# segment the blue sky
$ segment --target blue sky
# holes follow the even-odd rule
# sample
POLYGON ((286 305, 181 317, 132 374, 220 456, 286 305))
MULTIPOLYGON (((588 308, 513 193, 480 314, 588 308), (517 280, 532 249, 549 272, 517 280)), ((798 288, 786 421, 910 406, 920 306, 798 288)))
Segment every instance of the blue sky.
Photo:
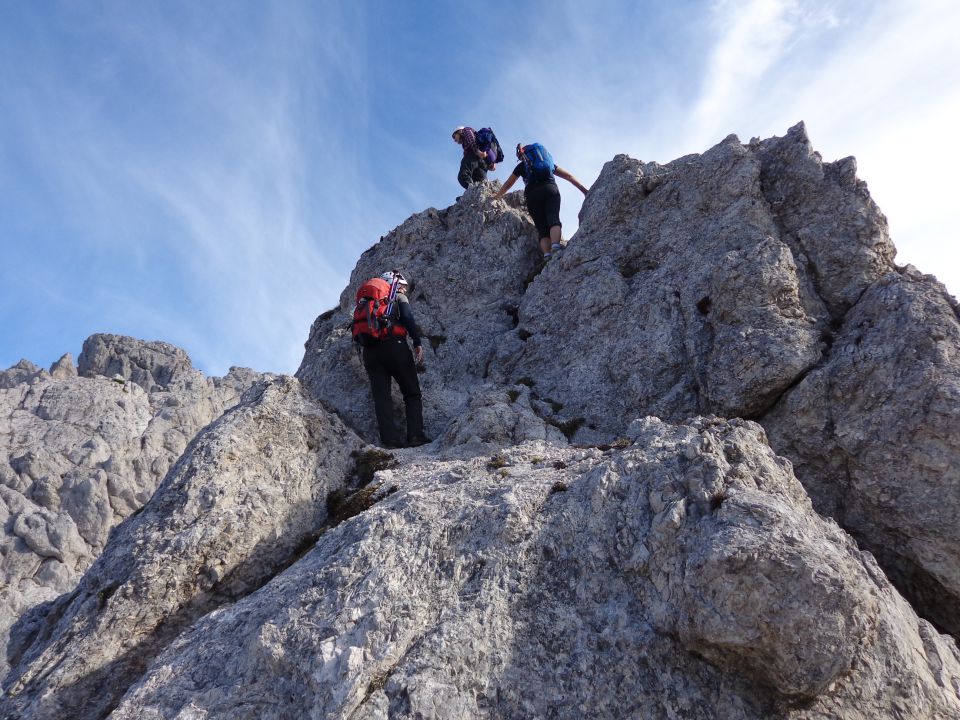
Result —
MULTIPOLYGON (((237 364, 265 371, 294 372, 314 316, 335 305, 360 253, 413 213, 454 202, 459 152, 449 136, 455 125, 492 126, 505 146, 537 139, 588 186, 616 153, 662 162, 706 149, 733 132, 743 140, 781 134, 801 119, 826 161, 854 155, 874 198, 888 217, 900 264, 912 263, 960 294, 960 252, 950 236, 960 158, 955 132, 960 123, 960 6, 953 0, 736 0, 657 2, 619 0, 473 3, 431 2, 61 1, 0 1, 0 369, 24 357, 45 367, 98 331, 169 341, 187 350, 199 368, 216 375, 237 364)), ((575 230, 581 195, 563 182, 565 235, 575 230)), ((512 167, 505 162, 492 177, 504 180, 512 167)))

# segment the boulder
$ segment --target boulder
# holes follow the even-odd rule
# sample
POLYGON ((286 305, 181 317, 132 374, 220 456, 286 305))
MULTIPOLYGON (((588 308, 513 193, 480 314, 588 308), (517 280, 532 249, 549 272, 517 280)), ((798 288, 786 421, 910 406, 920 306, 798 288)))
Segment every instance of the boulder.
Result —
POLYGON ((775 448, 791 459, 820 512, 832 516, 878 558, 887 573, 924 616, 954 635, 960 634, 960 466, 960 325, 955 302, 935 279, 911 269, 889 273, 873 284, 847 314, 833 339, 829 359, 803 378, 763 420, 775 448))

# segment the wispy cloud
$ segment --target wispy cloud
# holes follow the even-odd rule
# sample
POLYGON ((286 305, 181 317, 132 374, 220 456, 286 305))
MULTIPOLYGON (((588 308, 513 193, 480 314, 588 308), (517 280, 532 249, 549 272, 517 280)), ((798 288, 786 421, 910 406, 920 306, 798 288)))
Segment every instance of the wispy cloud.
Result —
MULTIPOLYGON (((65 348, 59 330, 122 332, 179 343, 208 372, 222 373, 231 363, 287 372, 296 368, 310 323, 317 313, 334 305, 360 252, 415 211, 453 203, 459 155, 448 134, 456 124, 493 125, 509 154, 494 176, 505 179, 512 166, 509 149, 518 141, 542 140, 561 164, 589 184, 617 152, 662 162, 705 149, 729 134, 769 137, 804 119, 816 148, 829 160, 854 153, 877 202, 888 215, 901 260, 938 273, 951 289, 960 289, 960 262, 941 228, 952 227, 952 169, 960 164, 960 148, 949 141, 960 118, 960 43, 955 42, 960 8, 953 0, 761 0, 667 3, 559 0, 515 4, 495 1, 483 6, 431 6, 429 17, 412 6, 337 2, 242 3, 229 9, 174 1, 156 7, 116 2, 99 14, 79 5, 9 5, 0 9, 0 135, 0 201, 6 260, 0 271, 0 361, 20 359, 12 340, 49 326, 50 362, 65 348)), ((576 227, 580 194, 565 184, 562 216, 568 237, 576 227)))
POLYGON ((801 35, 837 28, 839 21, 830 3, 802 2, 798 0, 750 0, 743 2, 720 0, 711 7, 714 41, 701 76, 701 93, 690 113, 685 142, 690 147, 703 147, 718 141, 725 133, 722 128, 732 128, 743 116, 763 106, 764 88, 770 84, 769 74, 795 49, 801 35))
MULTIPOLYGON (((71 208, 91 256, 115 259, 106 273, 115 279, 93 283, 84 302, 101 304, 103 331, 131 325, 186 347, 201 368, 219 374, 233 363, 290 372, 297 368, 311 320, 336 301, 350 267, 342 267, 344 257, 355 258, 356 237, 374 238, 384 220, 361 200, 366 177, 343 135, 364 122, 363 48, 343 37, 343 29, 357 24, 357 17, 341 17, 332 7, 320 18, 298 6, 285 6, 265 16, 249 41, 261 44, 257 49, 238 46, 245 38, 233 37, 227 53, 214 32, 184 33, 184 27, 211 28, 202 16, 173 26, 161 15, 119 13, 88 29, 130 63, 149 66, 135 79, 144 84, 141 107, 111 107, 91 88, 68 86, 53 74, 38 73, 19 110, 30 133, 34 162, 42 166, 59 199, 71 208), (67 112, 51 120, 56 104, 67 112)), ((106 86, 119 70, 106 52, 95 68, 106 86)))
MULTIPOLYGON (((828 161, 853 154, 879 205, 888 216, 900 259, 936 273, 955 293, 960 287, 960 257, 933 229, 951 227, 952 169, 960 165, 960 148, 947 141, 960 119, 960 43, 956 42, 960 5, 944 0, 916 3, 905 0, 747 0, 722 0, 658 12, 619 13, 616 26, 596 19, 611 15, 605 2, 591 8, 579 3, 556 3, 539 18, 543 35, 552 39, 556 51, 544 55, 518 51, 501 70, 495 85, 499 106, 490 95, 477 104, 477 115, 492 106, 523 120, 524 135, 548 142, 559 162, 590 182, 605 161, 619 151, 662 163, 689 152, 701 152, 732 132, 744 139, 782 134, 797 121, 805 120, 814 145, 828 161)), ((573 190, 564 193, 564 224, 575 229, 579 199, 573 190)))

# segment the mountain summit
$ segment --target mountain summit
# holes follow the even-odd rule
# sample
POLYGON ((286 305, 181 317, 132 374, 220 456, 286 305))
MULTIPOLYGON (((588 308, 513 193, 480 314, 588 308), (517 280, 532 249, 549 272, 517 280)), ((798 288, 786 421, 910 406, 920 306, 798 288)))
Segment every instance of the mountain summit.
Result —
POLYGON ((0 717, 29 719, 446 718, 948 719, 960 713, 960 363, 960 318, 956 302, 933 277, 894 263, 895 248, 852 158, 824 164, 800 124, 783 136, 744 144, 732 135, 710 150, 662 165, 618 156, 606 164, 583 204, 578 231, 559 255, 543 266, 520 193, 493 202, 494 185, 473 185, 452 207, 415 214, 362 255, 338 304, 314 321, 296 378, 233 369, 225 378, 204 378, 177 347, 106 335, 90 337, 76 369, 68 356, 46 372, 25 361, 0 374, 0 561, 4 575, 0 621, 6 649, 0 717), (361 281, 397 267, 411 280, 410 298, 427 346, 427 369, 421 378, 429 446, 386 452, 378 447, 368 381, 350 341, 354 293, 361 281))

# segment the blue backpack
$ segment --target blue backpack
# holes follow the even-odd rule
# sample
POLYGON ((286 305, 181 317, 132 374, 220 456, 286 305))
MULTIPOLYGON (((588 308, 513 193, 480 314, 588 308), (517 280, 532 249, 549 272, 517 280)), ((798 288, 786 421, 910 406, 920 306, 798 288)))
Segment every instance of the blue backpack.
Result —
POLYGON ((521 148, 521 159, 523 163, 526 177, 524 178, 525 184, 531 181, 543 181, 552 179, 555 166, 552 156, 546 148, 539 143, 532 143, 521 148))
POLYGON ((494 162, 499 163, 504 160, 504 155, 500 145, 496 137, 491 128, 480 128, 475 134, 478 148, 482 151, 486 152, 492 148, 495 152, 495 158, 494 162))

